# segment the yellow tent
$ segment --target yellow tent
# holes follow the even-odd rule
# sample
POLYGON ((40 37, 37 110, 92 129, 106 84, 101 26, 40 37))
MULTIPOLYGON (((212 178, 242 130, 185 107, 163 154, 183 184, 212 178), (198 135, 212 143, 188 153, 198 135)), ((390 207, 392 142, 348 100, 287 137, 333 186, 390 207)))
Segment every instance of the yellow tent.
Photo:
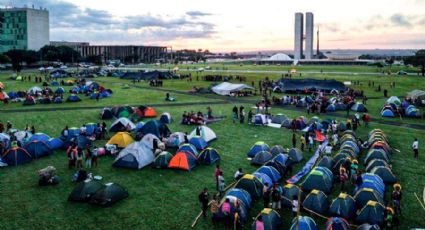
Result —
POLYGON ((134 142, 134 140, 130 135, 129 133, 125 132, 119 132, 113 136, 107 143, 107 144, 112 145, 116 145, 120 148, 124 148, 128 146, 130 144, 134 142))

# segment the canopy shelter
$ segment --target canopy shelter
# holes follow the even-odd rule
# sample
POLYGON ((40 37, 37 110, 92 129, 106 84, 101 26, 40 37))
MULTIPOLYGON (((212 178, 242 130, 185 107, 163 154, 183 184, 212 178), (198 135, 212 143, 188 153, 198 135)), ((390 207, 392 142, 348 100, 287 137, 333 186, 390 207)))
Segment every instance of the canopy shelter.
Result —
POLYGON ((254 90, 254 88, 249 86, 245 84, 235 84, 227 82, 224 82, 212 87, 212 91, 217 94, 220 95, 225 95, 227 96, 232 94, 233 93, 239 92, 245 90, 254 90))

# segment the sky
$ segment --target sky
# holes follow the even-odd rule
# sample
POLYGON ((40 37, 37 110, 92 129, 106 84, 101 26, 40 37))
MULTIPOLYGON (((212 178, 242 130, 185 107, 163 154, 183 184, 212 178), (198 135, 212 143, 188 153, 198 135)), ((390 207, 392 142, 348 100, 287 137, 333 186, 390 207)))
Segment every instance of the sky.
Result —
POLYGON ((0 0, 0 6, 12 6, 21 7, 25 5, 46 8, 50 11, 50 39, 64 41, 84 41, 92 44, 137 45, 154 45, 169 46, 175 49, 208 49, 214 52, 277 50, 292 50, 294 45, 294 13, 299 12, 313 12, 315 17, 315 29, 320 29, 320 49, 417 49, 425 47, 425 0, 282 0, 263 0, 259 1, 241 0, 126 0, 0 0))

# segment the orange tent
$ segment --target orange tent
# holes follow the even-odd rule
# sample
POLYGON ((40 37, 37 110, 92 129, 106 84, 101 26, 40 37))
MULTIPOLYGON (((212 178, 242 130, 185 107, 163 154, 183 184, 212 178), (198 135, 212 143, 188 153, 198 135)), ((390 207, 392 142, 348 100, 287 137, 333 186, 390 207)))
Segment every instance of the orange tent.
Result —
POLYGON ((196 156, 189 152, 178 152, 171 160, 169 163, 168 167, 171 168, 184 170, 189 171, 195 167, 196 167, 197 163, 197 159, 196 156))
POLYGON ((143 112, 144 117, 155 117, 157 116, 157 112, 151 107, 147 107, 143 112))

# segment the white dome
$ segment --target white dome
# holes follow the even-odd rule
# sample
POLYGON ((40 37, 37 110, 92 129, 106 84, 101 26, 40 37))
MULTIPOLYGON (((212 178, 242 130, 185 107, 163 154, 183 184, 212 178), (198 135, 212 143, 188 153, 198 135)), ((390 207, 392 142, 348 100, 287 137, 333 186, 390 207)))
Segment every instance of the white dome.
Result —
POLYGON ((272 61, 292 61, 292 59, 286 54, 282 53, 278 53, 274 55, 267 59, 267 60, 272 61))

